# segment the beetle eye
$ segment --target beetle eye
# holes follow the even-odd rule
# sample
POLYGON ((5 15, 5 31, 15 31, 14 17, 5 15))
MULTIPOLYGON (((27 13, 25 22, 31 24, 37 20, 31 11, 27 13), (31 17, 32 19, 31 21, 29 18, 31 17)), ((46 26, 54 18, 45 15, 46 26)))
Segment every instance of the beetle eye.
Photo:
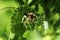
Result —
POLYGON ((24 15, 27 15, 27 13, 24 13, 24 15))

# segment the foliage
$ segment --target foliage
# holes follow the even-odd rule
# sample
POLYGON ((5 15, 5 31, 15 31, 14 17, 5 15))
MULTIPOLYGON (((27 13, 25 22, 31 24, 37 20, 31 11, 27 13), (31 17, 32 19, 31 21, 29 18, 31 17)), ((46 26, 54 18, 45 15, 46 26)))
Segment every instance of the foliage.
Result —
MULTIPOLYGON (((12 27, 13 27, 13 30, 12 31, 16 31, 14 32, 15 33, 15 35, 18 35, 18 36, 21 35, 20 37, 22 37, 22 40, 26 40, 24 39, 26 35, 24 36, 23 34, 25 34, 26 32, 25 31, 27 30, 25 28, 21 28, 25 26, 21 26, 22 25, 24 24, 21 22, 22 21, 22 18, 24 16, 24 13, 27 13, 27 12, 34 12, 34 13, 39 14, 38 18, 35 20, 34 25, 35 25, 34 27, 36 28, 33 28, 33 29, 36 29, 38 33, 40 34, 40 33, 43 33, 41 35, 46 35, 44 34, 44 28, 41 28, 41 27, 43 27, 42 23, 43 24, 43 21, 46 20, 49 22, 49 26, 50 27, 49 30, 47 31, 48 34, 53 34, 53 33, 56 33, 57 29, 60 25, 59 25, 60 24, 60 21, 59 20, 60 20, 60 16, 58 16, 60 12, 59 11, 59 8, 60 8, 59 3, 60 1, 59 0, 38 0, 36 1, 36 0, 16 0, 20 4, 20 7, 19 7, 17 12, 15 12, 14 16, 12 17, 12 27), (51 30, 51 28, 53 28, 53 31, 50 33, 48 31, 51 30), (42 10, 40 14, 40 10, 42 10), (39 31, 39 29, 43 29, 39 31), (42 9, 39 9, 39 8, 42 8, 42 9), (24 36, 23 38, 22 35, 24 36), (56 18, 55 16, 57 16, 56 18), (21 32, 21 30, 23 31, 21 32), (29 1, 31 1, 29 2, 29 1), (53 15, 55 15, 53 16, 53 15), (18 25, 18 24, 20 24, 18 25), (38 28, 40 28, 38 29, 38 28), (17 34, 17 33, 19 33, 17 34), (52 18, 53 17, 53 18, 52 18), (20 26, 19 25, 20 25, 20 26), (41 25, 41 26, 40 25, 41 25), (25 29, 25 30, 24 30, 25 29), (23 33, 22 32, 23 32, 23 33), (25 32, 25 33, 24 33, 25 32), (22 34, 21 34, 22 33, 22 34)), ((28 34, 31 34, 27 32, 27 36, 28 34)), ((31 25, 28 25, 28 27, 31 25)), ((17 40, 17 39, 14 39, 14 40, 17 40)), ((32 29, 31 31, 33 31, 32 29)), ((31 40, 33 40, 31 39, 31 40)))
MULTIPOLYGON (((3 19, 5 18, 6 19, 9 20, 9 21, 6 21, 6 22, 5 21, 1 22, 0 27, 2 23, 5 22, 4 24, 6 23, 6 25, 3 26, 10 25, 7 23, 6 22, 9 22, 11 20, 11 31, 14 34, 14 37, 8 40, 59 40, 60 38, 59 38, 60 37, 60 0, 14 0, 14 2, 18 3, 19 7, 15 9, 14 7, 14 11, 13 8, 9 8, 7 7, 8 10, 6 11, 6 9, 1 9, 5 11, 0 11, 0 12, 4 13, 3 16, 2 15, 0 15, 2 18, 0 18, 1 19, 3 18, 3 19), (25 13, 32 12, 36 14, 39 14, 38 17, 35 19, 35 21, 34 21, 34 27, 33 24, 31 22, 28 22, 26 23, 27 25, 26 25, 28 28, 27 30, 25 26, 24 23, 22 23, 22 19, 25 13), (44 27, 45 25, 43 25, 44 24, 44 21, 47 21, 48 22, 48 29, 46 31, 44 27), (5 17, 2 17, 5 16, 5 17), (8 14, 8 13, 10 13, 8 14), (11 14, 11 13, 13 13, 11 14), (7 14, 5 15, 5 14, 7 14), (6 16, 6 15, 8 15, 6 16), (13 15, 12 14, 13 14, 13 15)), ((3 28, 1 27, 2 29, 0 29, 0 31, 1 33, 0 34, 1 37, 3 37, 5 39, 5 35, 7 39, 8 39, 10 33, 9 33, 10 32, 10 29, 9 32, 7 32, 8 29, 6 29, 3 27, 3 28), (3 29, 4 29, 4 32, 3 29), (2 31, 1 31, 2 30, 2 31)), ((11 2, 12 3, 11 5, 14 4, 11 2)), ((5 1, 5 0, 4 0, 5 1)), ((12 1, 12 0, 11 1, 12 1)), ((1 20, 0 21, 1 21, 1 20)))

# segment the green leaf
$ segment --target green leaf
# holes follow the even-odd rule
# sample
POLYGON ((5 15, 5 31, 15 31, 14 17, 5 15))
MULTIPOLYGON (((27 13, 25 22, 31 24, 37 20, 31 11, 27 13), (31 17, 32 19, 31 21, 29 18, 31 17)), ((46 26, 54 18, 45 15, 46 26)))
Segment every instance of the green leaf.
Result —
POLYGON ((41 37, 41 35, 35 30, 37 29, 35 29, 31 31, 29 37, 28 36, 27 40, 42 40, 41 37))
POLYGON ((29 36, 30 32, 30 30, 26 30, 22 36, 23 38, 27 38, 29 36))

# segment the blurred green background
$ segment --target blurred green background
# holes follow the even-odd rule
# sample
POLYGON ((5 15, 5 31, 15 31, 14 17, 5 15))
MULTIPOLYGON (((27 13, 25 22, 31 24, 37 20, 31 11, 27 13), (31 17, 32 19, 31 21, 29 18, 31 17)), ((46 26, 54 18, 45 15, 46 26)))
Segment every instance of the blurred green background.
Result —
MULTIPOLYGON (((49 1, 47 0, 45 1, 44 0, 40 0, 41 1, 38 9, 38 13, 42 14, 42 13, 48 13, 49 12, 49 14, 43 16, 46 16, 47 21, 48 19, 49 27, 48 30, 46 30, 46 32, 44 32, 44 36, 41 36, 41 34, 39 34, 36 29, 33 30, 31 32, 29 31, 25 35, 23 35, 24 37, 29 34, 28 33, 30 32, 29 36, 27 38, 26 40, 60 40, 60 0, 53 0, 53 3, 52 0, 49 0, 49 1), (47 3, 46 1, 48 1, 47 3), (48 9, 50 9, 48 10, 48 9), (47 9, 47 10, 46 9, 47 9), (54 29, 55 28, 55 29, 54 29)), ((6 7, 15 7, 15 8, 18 8, 20 6, 19 1, 15 1, 15 0, 0 0, 0 40, 11 40, 10 38, 13 38, 14 37, 14 34, 13 33, 11 33, 11 18, 13 14, 15 9, 12 8, 6 8, 6 7)), ((28 4, 32 2, 32 0, 29 0, 28 4)), ((18 40, 21 40, 20 37, 18 37, 18 40)), ((33 6, 31 7, 33 9, 34 8, 34 3, 33 6)), ((36 0, 35 1, 33 0, 35 2, 38 4, 37 2, 38 2, 39 0, 36 2, 36 0)), ((38 27, 38 30, 40 31, 40 28, 38 27)), ((25 2, 25 0, 24 1, 25 2)), ((21 1, 21 0, 20 0, 21 1)), ((44 19, 45 20, 45 19, 44 19)))
POLYGON ((5 7, 16 7, 17 8, 19 6, 18 3, 14 2, 14 0, 0 0, 0 40, 7 40, 9 38, 10 34, 11 27, 11 23, 10 20, 11 22, 11 17, 13 13, 13 10, 15 9, 8 8, 8 9, 5 7), (4 10, 4 8, 5 8, 5 9, 4 10))

